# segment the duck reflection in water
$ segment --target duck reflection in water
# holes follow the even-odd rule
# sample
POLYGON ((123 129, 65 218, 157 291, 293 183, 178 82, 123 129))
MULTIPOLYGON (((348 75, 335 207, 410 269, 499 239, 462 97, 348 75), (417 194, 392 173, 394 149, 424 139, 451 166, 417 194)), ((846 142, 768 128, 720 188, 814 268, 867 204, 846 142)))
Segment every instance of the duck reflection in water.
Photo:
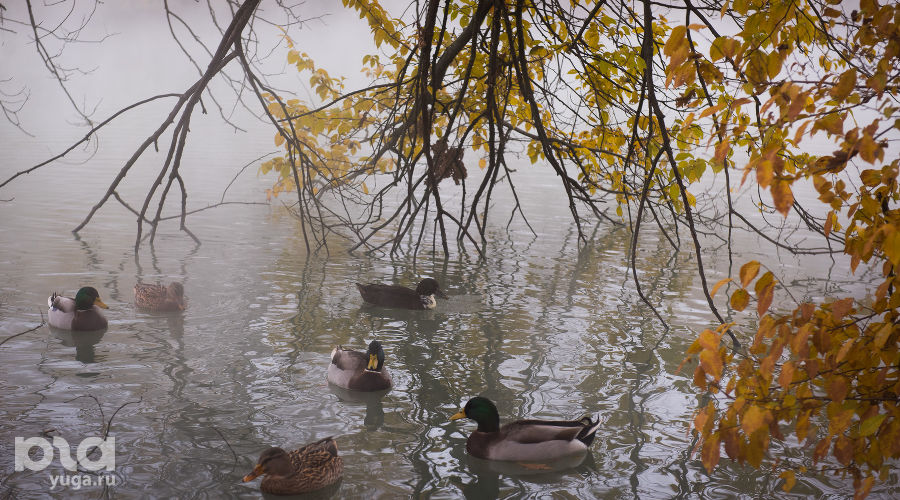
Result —
POLYGON ((50 329, 54 336, 62 341, 63 345, 67 347, 75 347, 75 359, 84 363, 95 363, 95 351, 94 346, 100 342, 100 341, 108 329, 81 332, 56 328, 51 326, 50 329))
POLYGON ((347 403, 361 403, 366 405, 366 411, 363 423, 368 430, 376 430, 380 428, 384 425, 385 417, 385 413, 383 405, 383 398, 391 389, 369 392, 351 391, 329 383, 329 389, 337 396, 340 401, 347 403))

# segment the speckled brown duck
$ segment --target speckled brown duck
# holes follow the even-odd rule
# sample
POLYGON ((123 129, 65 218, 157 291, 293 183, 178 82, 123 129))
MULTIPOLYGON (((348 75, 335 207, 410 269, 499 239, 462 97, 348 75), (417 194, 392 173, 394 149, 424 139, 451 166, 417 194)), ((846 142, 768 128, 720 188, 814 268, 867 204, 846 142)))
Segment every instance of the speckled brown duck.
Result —
POLYGON ((184 290, 182 284, 177 282, 172 282, 167 286, 156 284, 139 283, 134 286, 135 306, 140 309, 151 311, 179 311, 185 309, 185 305, 184 290))
POLYGON ((261 475, 264 476, 260 484, 260 490, 265 493, 280 495, 295 495, 321 489, 334 483, 340 479, 343 471, 343 461, 338 455, 337 445, 332 437, 328 437, 289 452, 279 447, 272 447, 262 452, 257 463, 252 472, 243 478, 244 483, 250 481, 261 475))

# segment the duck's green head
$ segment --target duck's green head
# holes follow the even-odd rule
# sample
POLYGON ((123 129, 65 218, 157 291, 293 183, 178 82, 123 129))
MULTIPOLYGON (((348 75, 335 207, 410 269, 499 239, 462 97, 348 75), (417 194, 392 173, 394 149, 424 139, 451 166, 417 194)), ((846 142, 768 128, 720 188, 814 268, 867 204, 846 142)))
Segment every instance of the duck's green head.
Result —
POLYGON ((385 356, 381 342, 374 340, 368 345, 367 354, 369 358, 368 364, 366 369, 368 370, 381 371, 384 363, 385 356))
POLYGON ((463 418, 468 418, 478 422, 478 432, 496 432, 499 428, 499 415, 496 406, 488 399, 480 396, 476 396, 468 401, 463 409, 459 412, 450 417, 450 420, 455 420, 463 418))
POLYGON ((100 299, 98 291, 93 287, 83 287, 78 290, 75 297, 76 309, 79 310, 90 310, 94 305, 108 310, 108 306, 100 299))

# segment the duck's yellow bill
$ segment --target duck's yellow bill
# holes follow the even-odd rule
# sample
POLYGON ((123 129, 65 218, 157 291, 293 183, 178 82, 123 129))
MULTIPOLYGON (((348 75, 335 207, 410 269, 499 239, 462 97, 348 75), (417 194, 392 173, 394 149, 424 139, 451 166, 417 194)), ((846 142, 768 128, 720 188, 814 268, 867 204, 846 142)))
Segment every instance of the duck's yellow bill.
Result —
POLYGON ((468 416, 465 414, 465 410, 460 410, 459 412, 450 417, 451 421, 460 419, 465 418, 468 416))
POLYGON ((98 296, 94 301, 94 305, 100 307, 104 309, 108 309, 108 307, 98 296))
POLYGON ((263 473, 263 469, 261 464, 257 464, 251 473, 243 477, 243 482, 248 482, 253 480, 263 473))
POLYGON ((377 369, 378 363, 377 356, 374 354, 370 354, 369 359, 369 361, 367 367, 368 370, 373 370, 377 369))

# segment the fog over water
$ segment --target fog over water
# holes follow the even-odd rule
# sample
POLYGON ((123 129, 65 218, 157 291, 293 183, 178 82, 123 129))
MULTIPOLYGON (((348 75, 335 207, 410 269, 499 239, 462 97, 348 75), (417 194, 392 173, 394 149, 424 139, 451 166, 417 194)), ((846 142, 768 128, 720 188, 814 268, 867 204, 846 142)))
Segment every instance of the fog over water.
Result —
MULTIPOLYGON (((343 482, 319 497, 350 498, 692 498, 773 497, 782 491, 778 476, 725 460, 708 475, 696 455, 689 456, 690 426, 700 399, 691 381, 693 368, 676 371, 698 331, 713 324, 690 251, 675 253, 655 227, 644 225, 636 260, 643 287, 671 326, 666 330, 637 296, 630 274, 629 231, 601 222, 588 228, 591 241, 580 247, 574 225, 557 180, 546 166, 512 158, 524 211, 537 236, 517 217, 506 228, 513 201, 505 189, 498 189, 485 259, 455 252, 448 260, 424 249, 416 258, 347 254, 345 240, 333 239, 327 252, 307 256, 298 221, 284 208, 290 196, 264 204, 232 204, 194 214, 186 222, 203 244, 197 245, 172 222, 162 224, 155 246, 142 245, 139 258, 134 256, 135 216, 112 199, 77 236, 71 232, 108 188, 116 173, 171 109, 173 98, 128 113, 99 133, 88 148, 18 179, 1 190, 0 227, 0 340, 40 324, 53 290, 72 295, 81 286, 95 286, 108 306, 106 332, 82 335, 43 327, 0 345, 0 497, 259 498, 258 482, 241 483, 266 446, 292 447, 334 435, 345 463, 343 482), (447 421, 469 398, 480 393, 496 402, 503 422, 519 418, 576 418, 593 413, 604 421, 589 454, 579 462, 537 471, 488 463, 466 455, 464 442, 476 425, 469 420, 447 421), (108 432, 116 439, 114 472, 89 475, 114 477, 115 486, 52 487, 51 478, 67 473, 57 457, 45 471, 14 471, 14 438, 59 435, 74 448, 84 438, 103 435, 105 425, 120 406, 108 432), (335 344, 362 350, 373 337, 382 341, 395 386, 383 399, 360 399, 329 387, 324 376, 335 344), (425 275, 435 277, 450 296, 431 311, 397 311, 363 305, 354 282, 382 282, 412 285, 425 275), (134 283, 182 281, 189 304, 183 313, 150 314, 134 309, 134 283)), ((199 77, 170 36, 162 8, 157 2, 108 2, 100 5, 83 39, 114 35, 98 44, 69 44, 62 60, 92 73, 72 78, 69 91, 99 120, 149 95, 184 91, 199 77)), ((204 98, 208 114, 195 113, 182 167, 191 210, 217 203, 235 175, 225 200, 262 203, 274 179, 257 175, 259 158, 276 151, 271 128, 235 104, 221 81, 214 92, 241 132, 225 123, 210 99, 204 98)), ((0 119, 0 178, 5 179, 62 151, 87 132, 60 89, 39 60, 24 26, 0 30, 0 81, 5 94, 27 86, 29 99, 19 116, 28 135, 0 119)), ((363 54, 373 50, 366 25, 352 12, 309 1, 309 23, 290 32, 294 42, 334 76, 347 75, 349 88, 366 83, 358 71, 363 54)), ((757 258, 775 266, 798 300, 866 291, 867 270, 848 273, 846 259, 784 255, 745 233, 735 233, 735 264, 757 258)), ((308 83, 285 63, 286 50, 275 27, 261 25, 259 51, 273 51, 264 64, 275 86, 305 95, 308 83)), ((133 206, 139 206, 163 163, 170 135, 166 133, 159 152, 150 152, 135 165, 118 192, 133 206)), ((852 496, 851 479, 810 474, 799 477, 792 496, 852 496)), ((184 3, 176 8, 212 47, 217 43, 205 4, 184 3)), ((707 240, 708 281, 714 283, 728 274, 729 259, 719 244, 707 240)), ((803 461, 796 442, 772 443, 770 457, 803 461)), ((896 474, 874 487, 872 498, 900 496, 896 474)), ((22 6, 5 4, 8 19, 26 19, 22 6)), ((477 156, 467 153, 471 184, 478 181, 477 156)), ((732 315, 746 333, 755 329, 748 315, 732 315)), ((447 185, 448 204, 460 194, 447 185)), ((716 303, 725 310, 722 291, 716 303)))

